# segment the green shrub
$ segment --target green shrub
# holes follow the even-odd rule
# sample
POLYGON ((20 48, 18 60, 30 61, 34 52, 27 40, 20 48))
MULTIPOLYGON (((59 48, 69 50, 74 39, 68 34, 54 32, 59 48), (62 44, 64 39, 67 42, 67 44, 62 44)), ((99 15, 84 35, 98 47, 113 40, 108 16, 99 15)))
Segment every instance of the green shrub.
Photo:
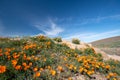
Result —
POLYGON ((62 41, 61 37, 56 37, 52 39, 57 42, 62 42, 62 41))
POLYGON ((2 42, 3 41, 9 41, 11 39, 7 38, 4 38, 0 37, 0 41, 2 42))
POLYGON ((89 55, 90 54, 94 54, 95 53, 94 49, 90 48, 86 48, 84 51, 85 54, 89 55))
POLYGON ((80 44, 80 40, 78 39, 74 39, 76 38, 72 39, 72 43, 76 44, 80 44))

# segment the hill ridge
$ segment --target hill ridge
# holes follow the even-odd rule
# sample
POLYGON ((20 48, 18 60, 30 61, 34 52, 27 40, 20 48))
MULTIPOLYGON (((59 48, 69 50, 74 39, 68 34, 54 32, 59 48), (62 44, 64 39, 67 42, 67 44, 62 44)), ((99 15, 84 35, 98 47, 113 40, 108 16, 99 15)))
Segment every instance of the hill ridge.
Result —
POLYGON ((110 48, 115 47, 120 47, 120 36, 114 36, 116 37, 112 37, 99 40, 91 42, 89 43, 96 47, 110 47, 108 48, 112 47, 110 48))

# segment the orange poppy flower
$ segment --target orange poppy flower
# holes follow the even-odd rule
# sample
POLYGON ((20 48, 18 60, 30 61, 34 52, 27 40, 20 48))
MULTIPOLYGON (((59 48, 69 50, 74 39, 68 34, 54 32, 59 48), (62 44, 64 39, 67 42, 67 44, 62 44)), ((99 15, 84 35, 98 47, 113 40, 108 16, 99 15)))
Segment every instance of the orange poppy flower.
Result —
POLYGON ((36 72, 35 75, 35 77, 39 77, 40 76, 40 72, 36 72))
POLYGON ((43 68, 40 68, 40 71, 43 71, 43 68))
POLYGON ((21 65, 18 65, 16 66, 15 67, 16 70, 21 70, 22 66, 21 68, 21 65))
POLYGON ((55 70, 51 70, 50 73, 51 71, 52 76, 55 76, 56 72, 55 70))
POLYGON ((32 62, 31 63, 30 61, 29 66, 32 66, 32 62))
POLYGON ((63 71, 63 68, 60 66, 59 66, 56 68, 60 71, 63 71))
POLYGON ((10 60, 12 61, 12 65, 15 66, 17 64, 17 60, 10 60))
POLYGON ((26 60, 29 60, 27 61, 31 60, 31 57, 27 57, 26 60))
POLYGON ((6 70, 6 66, 4 66, 0 65, 0 73, 4 73, 6 70))
POLYGON ((24 67, 27 66, 27 65, 24 61, 22 64, 24 67))
POLYGON ((8 52, 3 53, 7 56, 11 53, 8 52))
POLYGON ((36 66, 33 70, 33 71, 37 71, 38 69, 36 66))

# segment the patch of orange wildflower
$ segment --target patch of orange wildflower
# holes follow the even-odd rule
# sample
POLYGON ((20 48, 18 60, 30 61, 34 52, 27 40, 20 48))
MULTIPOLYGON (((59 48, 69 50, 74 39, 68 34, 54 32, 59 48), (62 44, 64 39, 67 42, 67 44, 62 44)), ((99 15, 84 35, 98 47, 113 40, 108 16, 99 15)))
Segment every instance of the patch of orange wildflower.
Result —
POLYGON ((52 76, 55 76, 56 72, 55 70, 51 70, 50 72, 52 76))
POLYGON ((17 70, 21 70, 22 69, 21 65, 16 65, 18 66, 15 66, 16 71, 17 70))
POLYGON ((16 66, 17 62, 17 60, 11 60, 13 66, 16 66))
POLYGON ((35 77, 39 77, 40 76, 40 72, 36 72, 34 76, 35 77))
POLYGON ((37 71, 39 69, 36 67, 32 69, 34 70, 32 71, 37 71))
POLYGON ((0 65, 0 73, 4 73, 6 70, 6 66, 4 66, 0 65))

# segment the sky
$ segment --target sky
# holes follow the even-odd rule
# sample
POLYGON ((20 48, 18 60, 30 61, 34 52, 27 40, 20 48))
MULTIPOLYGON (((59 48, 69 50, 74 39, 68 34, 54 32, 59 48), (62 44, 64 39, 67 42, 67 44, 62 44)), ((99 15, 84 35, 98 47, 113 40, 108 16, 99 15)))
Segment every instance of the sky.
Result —
POLYGON ((120 36, 120 0, 0 0, 0 36, 5 37, 24 36, 34 36, 43 34, 48 36, 51 37, 57 37, 59 36, 63 38, 63 39, 70 40, 73 38, 77 38, 85 42, 90 42, 101 39, 116 36, 120 36))

